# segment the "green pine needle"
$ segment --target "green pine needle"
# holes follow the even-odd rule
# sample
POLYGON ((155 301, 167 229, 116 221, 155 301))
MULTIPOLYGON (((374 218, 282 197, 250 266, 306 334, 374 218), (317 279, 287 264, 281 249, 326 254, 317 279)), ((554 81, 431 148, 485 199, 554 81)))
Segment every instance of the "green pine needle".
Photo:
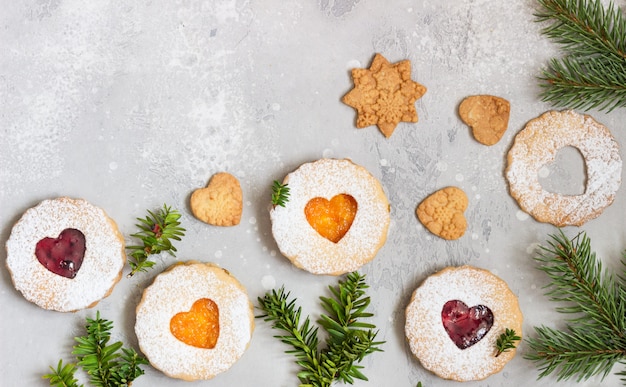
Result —
POLYGON ((131 385, 132 381, 145 373, 139 366, 148 364, 147 360, 140 356, 131 348, 124 348, 121 342, 110 343, 110 333, 114 325, 111 321, 101 318, 98 311, 95 319, 87 318, 86 335, 75 338, 76 344, 72 352, 78 361, 76 365, 71 363, 65 364, 60 360, 56 368, 50 367, 53 373, 44 375, 43 378, 48 379, 51 386, 56 387, 80 387, 74 376, 79 366, 89 375, 89 380, 95 387, 127 387, 131 385))
MULTIPOLYGON (((548 275, 551 281, 546 294, 551 300, 562 304, 555 310, 568 315, 566 329, 562 331, 543 326, 535 328, 536 337, 526 340, 531 350, 525 357, 535 362, 541 371, 540 378, 556 372, 558 380, 575 378, 579 381, 598 375, 604 377, 609 374, 616 364, 626 364, 626 276, 614 276, 608 271, 603 270, 601 262, 591 250, 590 240, 583 232, 570 240, 561 232, 556 235, 551 235, 548 246, 544 246, 536 259, 540 264, 539 269, 548 275)), ((626 376, 624 371, 617 374, 621 376, 626 376)))
POLYGON ((516 342, 520 341, 521 337, 516 334, 515 330, 506 328, 504 333, 499 336, 496 342, 496 353, 495 357, 497 357, 501 354, 510 350, 516 348, 516 342))
POLYGON ((605 9, 600 0, 539 0, 540 8, 535 15, 537 21, 549 23, 541 32, 565 50, 565 56, 560 59, 552 59, 540 77, 543 100, 560 107, 575 109, 596 109, 609 111, 621 107, 626 107, 626 19, 623 12, 612 3, 605 9))
POLYGON ((264 297, 258 299, 261 308, 265 314, 258 317, 273 323, 272 327, 287 334, 274 336, 294 349, 285 352, 294 354, 297 363, 302 369, 297 375, 301 382, 300 386, 327 387, 337 380, 351 384, 357 379, 368 380, 361 371, 363 367, 358 365, 365 356, 374 352, 381 351, 380 347, 384 342, 375 340, 377 333, 374 325, 359 321, 360 318, 372 317, 371 313, 365 311, 371 300, 364 293, 368 287, 363 276, 355 272, 347 275, 345 282, 340 280, 337 287, 328 286, 332 297, 320 297, 322 305, 329 314, 322 314, 317 322, 328 334, 324 348, 320 348, 317 333, 319 328, 313 326, 308 316, 301 321, 301 308, 296 306, 295 299, 290 299, 290 293, 285 291, 284 287, 266 293, 264 297))
POLYGON ((275 206, 280 206, 285 207, 285 204, 289 201, 290 190, 287 184, 282 184, 278 181, 274 180, 272 188, 272 204, 275 206))
POLYGON ((162 209, 155 213, 148 210, 148 216, 145 218, 136 218, 140 223, 135 225, 140 229, 140 232, 130 235, 143 241, 141 245, 128 246, 127 249, 132 260, 129 263, 132 269, 128 276, 131 277, 138 272, 144 272, 148 269, 154 266, 156 262, 149 260, 149 256, 163 252, 168 252, 171 256, 175 256, 176 249, 172 243, 172 240, 180 241, 186 230, 180 226, 179 220, 181 216, 179 212, 164 204, 162 209))
POLYGON ((52 373, 43 375, 43 379, 49 379, 50 386, 59 387, 83 387, 83 384, 79 385, 77 380, 74 376, 77 370, 76 364, 68 363, 64 365, 62 360, 59 360, 58 364, 56 368, 50 367, 52 373))

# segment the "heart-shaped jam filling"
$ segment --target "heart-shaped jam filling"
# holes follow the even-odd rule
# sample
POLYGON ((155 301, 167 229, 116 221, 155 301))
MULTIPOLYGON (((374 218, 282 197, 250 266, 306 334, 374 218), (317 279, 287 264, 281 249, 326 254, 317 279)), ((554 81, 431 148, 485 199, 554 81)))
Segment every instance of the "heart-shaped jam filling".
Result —
POLYGON ((50 271, 56 274, 70 279, 74 278, 81 267, 86 249, 86 243, 84 234, 80 230, 69 228, 64 230, 60 233, 58 238, 53 238, 47 237, 39 241, 36 245, 35 254, 39 262, 50 271))
POLYGON ((493 325, 494 317, 492 312, 486 305, 477 305, 469 308, 464 302, 457 300, 449 300, 443 307, 441 314, 442 321, 445 329, 449 336, 459 349, 465 349, 475 344, 485 336, 493 325))
POLYGON ((208 298, 201 298, 194 302, 189 312, 180 312, 173 316, 170 321, 170 331, 177 339, 189 345, 200 348, 211 349, 216 346, 220 331, 219 318, 219 310, 217 304, 212 300, 208 298))
POLYGON ((324 198, 318 197, 312 199, 305 205, 305 216, 310 225, 322 236, 335 243, 339 242, 345 235, 351 227, 357 211, 357 202, 353 197, 347 194, 340 194, 333 197, 330 201, 324 198))

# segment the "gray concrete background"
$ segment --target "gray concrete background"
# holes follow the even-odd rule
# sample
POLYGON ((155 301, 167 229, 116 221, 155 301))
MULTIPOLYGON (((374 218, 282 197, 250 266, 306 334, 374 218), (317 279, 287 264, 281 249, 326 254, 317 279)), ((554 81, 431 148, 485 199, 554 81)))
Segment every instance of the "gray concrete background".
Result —
MULTIPOLYGON (((23 212, 43 199, 64 195, 83 198, 105 209, 128 239, 135 230, 135 218, 166 203, 181 210, 187 235, 178 246, 177 258, 215 262, 232 272, 247 288, 253 302, 267 290, 284 284, 314 320, 321 311, 317 299, 336 278, 312 275, 294 268, 280 253, 272 237, 268 211, 272 184, 303 163, 324 157, 351 158, 381 180, 392 206, 388 240, 374 261, 362 268, 371 287, 372 307, 385 351, 368 357, 363 364, 370 382, 356 382, 357 386, 415 386, 420 379, 425 387, 457 385, 428 373, 411 354, 404 338, 404 309, 414 289, 424 278, 446 266, 468 264, 490 270, 505 280, 519 297, 524 316, 524 335, 532 335, 533 325, 563 326, 562 318, 543 294, 547 280, 533 262, 533 249, 557 229, 526 216, 509 194, 504 174, 506 155, 514 136, 528 121, 553 107, 540 101, 536 76, 559 49, 539 33, 541 25, 534 21, 535 1, 458 0, 424 1, 320 0, 316 1, 150 0, 131 2, 52 0, 3 1, 0 14, 0 228, 3 242, 23 212), (401 123, 388 140, 374 127, 355 129, 355 111, 339 101, 352 87, 350 68, 367 67, 377 51, 391 61, 412 60, 412 78, 429 89, 417 103, 418 124, 401 123), (189 195, 221 170, 239 178, 245 196, 242 224, 231 228, 211 227, 195 219, 188 208, 189 195), (461 187, 469 196, 467 233, 458 241, 445 241, 431 235, 416 219, 415 206, 431 193, 450 184, 461 187), (508 131, 499 143, 489 148, 476 142, 458 116, 457 107, 464 97, 475 94, 494 94, 510 100, 512 108, 508 131)), ((153 271, 120 281, 112 294, 93 309, 70 314, 45 311, 27 302, 13 287, 7 269, 0 270, 0 383, 4 386, 45 386, 41 376, 60 359, 71 360, 72 337, 81 334, 85 316, 93 317, 96 310, 115 323, 114 338, 136 347, 133 312, 145 285, 175 260, 164 254, 153 271)), ((297 368, 269 325, 259 320, 248 352, 226 373, 196 386, 297 386, 297 368)), ((622 189, 604 214, 580 228, 565 229, 570 236, 585 230, 606 267, 617 270, 626 242, 624 214, 626 198, 622 189)), ((498 374, 467 386, 553 386, 555 377, 535 381, 539 371, 522 356, 528 350, 523 343, 517 356, 498 374)), ((581 193, 584 183, 583 165, 579 153, 564 151, 555 164, 540 171, 548 188, 581 193)), ((588 112, 612 131, 621 144, 626 140, 626 110, 609 113, 588 112)), ((149 367, 134 386, 189 386, 149 367)), ((577 385, 600 386, 598 377, 577 385)), ((614 374, 605 379, 605 385, 619 384, 614 374)))

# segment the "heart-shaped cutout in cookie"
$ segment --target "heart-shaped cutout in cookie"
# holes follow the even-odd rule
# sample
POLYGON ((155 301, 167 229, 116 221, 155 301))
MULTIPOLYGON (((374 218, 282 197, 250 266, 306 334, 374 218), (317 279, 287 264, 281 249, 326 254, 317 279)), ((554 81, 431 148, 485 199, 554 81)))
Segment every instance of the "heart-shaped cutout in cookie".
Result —
POLYGON ((345 194, 339 194, 328 200, 324 198, 318 197, 309 200, 305 207, 305 216, 310 225, 323 237, 335 243, 339 242, 343 238, 350 228, 353 222, 357 212, 358 205, 356 201, 351 195, 345 194))
POLYGON ((585 159, 577 148, 571 146, 567 146, 558 150, 553 162, 547 164, 540 168, 537 172, 539 184, 545 191, 562 195, 571 196, 583 195, 586 191, 587 167, 585 159))
POLYGON ((217 226, 233 226, 240 223, 243 206, 243 195, 241 187, 237 178, 228 173, 222 172, 214 175, 209 182, 207 187, 195 190, 192 194, 190 201, 190 205, 192 212, 197 218, 206 223, 217 226))
POLYGON ((81 267, 86 249, 86 242, 84 234, 79 230, 71 228, 63 230, 57 238, 46 237, 37 243, 35 249, 35 254, 39 262, 50 271, 58 275, 71 279, 75 277, 81 267))
POLYGON ((170 321, 170 331, 177 339, 187 344, 198 348, 211 349, 216 346, 219 336, 220 331, 219 318, 219 310, 217 304, 212 300, 208 298, 201 298, 194 302, 189 312, 180 312, 173 316, 170 321))
POLYGON ((468 199, 466 194, 460 189, 456 187, 447 187, 432 194, 422 201, 416 209, 417 216, 421 223, 431 232, 436 235, 448 240, 453 240, 459 238, 466 232, 467 224, 464 214, 468 204, 468 199))
POLYGON ((493 325, 494 317, 492 312, 486 305, 479 305, 468 307, 465 303, 459 300, 450 300, 444 304, 441 314, 442 321, 445 329, 450 338, 459 349, 465 349, 475 344, 483 338, 489 331, 493 325))

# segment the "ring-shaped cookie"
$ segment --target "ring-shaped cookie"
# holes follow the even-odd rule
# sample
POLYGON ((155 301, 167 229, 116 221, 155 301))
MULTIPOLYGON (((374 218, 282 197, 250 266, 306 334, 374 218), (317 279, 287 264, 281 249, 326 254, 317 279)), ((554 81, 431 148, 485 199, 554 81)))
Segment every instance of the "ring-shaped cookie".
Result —
POLYGON ((272 233, 282 254, 288 258, 295 266, 315 274, 338 275, 357 270, 363 265, 371 261, 385 242, 390 221, 389 202, 378 180, 364 168, 347 159, 321 159, 314 162, 304 164, 283 179, 290 189, 290 195, 285 207, 277 206, 271 209, 272 233), (308 222, 305 215, 305 207, 310 200, 317 197, 329 200, 339 194, 351 195, 356 201, 358 208, 352 224, 346 234, 336 243, 321 236, 308 222))
POLYGON ((511 195, 516 199, 522 209, 534 217, 537 221, 551 223, 557 226, 579 226, 601 214, 604 209, 612 203, 621 183, 622 160, 619 154, 619 145, 607 128, 590 117, 569 110, 567 111, 550 111, 532 120, 516 135, 514 143, 508 153, 508 165, 506 169, 506 177, 509 183, 511 195), (565 195, 544 190, 539 182, 538 169, 554 161, 558 150, 570 146, 577 148, 583 156, 586 167, 586 188, 582 195, 565 195))
POLYGON ((522 337, 523 316, 517 298, 504 281, 487 270, 467 266, 448 267, 428 277, 414 292, 406 310, 405 334, 412 352, 424 367, 442 378, 463 381, 481 380, 501 370, 515 355, 515 349, 500 354, 496 357, 496 340, 508 328, 514 330, 518 336, 522 337), (464 349, 460 349, 447 334, 442 321, 442 308, 450 300, 460 300, 468 306, 485 305, 493 312, 493 324, 486 334, 476 343, 464 349))
POLYGON ((152 284, 144 290, 142 298, 136 309, 135 331, 141 351, 148 359, 151 365, 171 377, 189 381, 210 379, 227 370, 240 358, 248 347, 254 328, 253 306, 244 287, 227 271, 213 264, 194 261, 175 264, 157 276, 152 284), (171 320, 176 314, 189 311, 195 301, 206 298, 213 300, 219 311, 219 334, 215 347, 209 349, 192 346, 176 338, 170 328, 171 320))
POLYGON ((119 282, 126 259, 124 240, 115 223, 103 210, 82 199, 74 199, 66 197, 61 197, 54 199, 44 200, 34 207, 27 210, 14 226, 6 243, 7 255, 7 265, 16 289, 22 293, 26 299, 45 309, 67 312, 75 311, 94 306, 99 301, 110 294, 114 286, 119 282), (82 263, 74 278, 66 278, 47 269, 36 257, 36 244, 44 238, 57 238, 64 229, 76 229, 81 231, 85 238, 85 251, 82 263))

